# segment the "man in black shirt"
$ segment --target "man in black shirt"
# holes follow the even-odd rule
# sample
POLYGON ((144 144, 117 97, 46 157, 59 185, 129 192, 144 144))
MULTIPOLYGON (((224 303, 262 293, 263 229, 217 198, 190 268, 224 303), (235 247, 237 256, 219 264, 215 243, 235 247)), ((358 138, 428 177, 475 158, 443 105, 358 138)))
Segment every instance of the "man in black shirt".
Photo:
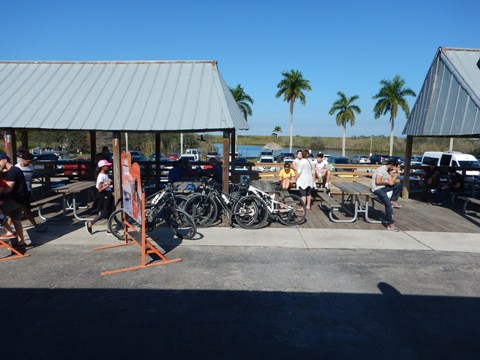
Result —
POLYGON ((2 205, 2 209, 5 215, 10 217, 15 228, 17 238, 12 240, 12 245, 20 252, 25 253, 26 249, 26 245, 23 232, 23 227, 21 221, 23 210, 27 202, 27 185, 22 171, 10 163, 10 160, 6 154, 2 153, 0 155, 0 171, 4 171, 5 179, 7 184, 2 193, 2 197, 4 197, 4 201, 2 205))
POLYGON ((446 203, 447 197, 455 193, 458 194, 464 194, 464 179, 462 175, 455 170, 458 170, 454 167, 450 167, 448 170, 449 179, 448 183, 444 184, 440 184, 437 188, 436 193, 436 197, 437 203, 446 203))

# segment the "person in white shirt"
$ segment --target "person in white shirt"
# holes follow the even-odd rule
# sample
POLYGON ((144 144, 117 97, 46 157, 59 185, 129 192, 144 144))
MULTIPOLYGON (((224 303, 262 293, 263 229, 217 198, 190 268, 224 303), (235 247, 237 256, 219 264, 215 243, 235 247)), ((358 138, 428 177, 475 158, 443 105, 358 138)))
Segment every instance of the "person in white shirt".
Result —
POLYGON ((302 150, 298 150, 296 154, 296 158, 293 160, 292 165, 292 166, 296 173, 297 172, 297 168, 300 161, 303 157, 303 152, 302 150))
POLYGON ((311 209, 311 190, 315 185, 313 180, 314 172, 314 168, 312 163, 309 159, 309 154, 308 150, 304 150, 302 156, 301 160, 298 162, 296 174, 296 183, 299 190, 302 201, 306 204, 306 209, 311 209))

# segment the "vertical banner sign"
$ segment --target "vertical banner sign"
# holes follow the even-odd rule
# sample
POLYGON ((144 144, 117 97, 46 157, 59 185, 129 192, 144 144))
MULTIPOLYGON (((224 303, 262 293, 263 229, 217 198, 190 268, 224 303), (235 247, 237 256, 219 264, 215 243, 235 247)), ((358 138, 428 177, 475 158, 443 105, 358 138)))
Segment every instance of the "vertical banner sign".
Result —
POLYGON ((129 216, 133 218, 132 203, 132 196, 133 180, 130 173, 131 165, 131 160, 130 153, 121 153, 121 172, 122 190, 123 204, 124 212, 128 214, 129 216))
POLYGON ((132 217, 138 224, 142 224, 142 191, 140 171, 140 167, 137 163, 133 163, 130 170, 130 174, 132 178, 133 182, 132 187, 132 217))
POLYGON ((131 158, 130 153, 122 153, 121 156, 122 186, 122 191, 124 212, 134 219, 138 224, 142 224, 142 192, 140 170, 138 163, 131 164, 131 158))

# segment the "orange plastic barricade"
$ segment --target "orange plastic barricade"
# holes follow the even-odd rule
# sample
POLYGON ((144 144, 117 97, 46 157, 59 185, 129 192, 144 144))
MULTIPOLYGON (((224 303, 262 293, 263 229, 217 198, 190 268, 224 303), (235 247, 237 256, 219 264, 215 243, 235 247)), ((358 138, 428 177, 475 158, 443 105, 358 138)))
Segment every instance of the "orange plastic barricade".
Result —
POLYGON ((138 245, 141 249, 141 264, 136 266, 128 267, 115 270, 101 272, 101 275, 109 275, 127 271, 135 270, 182 261, 182 258, 169 259, 152 243, 151 239, 146 236, 145 220, 144 209, 145 197, 143 194, 142 199, 142 223, 141 232, 138 232, 138 230, 128 222, 126 214, 124 217, 125 235, 125 243, 97 248, 94 250, 101 250, 129 245, 138 245), (147 255, 151 256, 152 260, 147 263, 147 255), (153 259, 152 255, 158 257, 158 261, 153 259))
POLYGON ((0 262, 2 260, 7 260, 19 258, 22 258, 30 256, 28 253, 23 254, 17 250, 12 246, 5 241, 0 236, 0 248, 6 248, 12 252, 12 254, 8 256, 0 258, 0 262))

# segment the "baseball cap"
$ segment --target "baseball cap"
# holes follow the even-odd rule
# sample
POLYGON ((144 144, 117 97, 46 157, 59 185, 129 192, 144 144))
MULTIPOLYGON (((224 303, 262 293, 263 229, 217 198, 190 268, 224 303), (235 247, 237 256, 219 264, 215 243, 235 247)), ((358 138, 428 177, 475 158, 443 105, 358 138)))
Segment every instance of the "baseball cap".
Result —
POLYGON ((97 165, 99 168, 105 166, 110 166, 113 164, 111 163, 106 160, 100 160, 97 165))
POLYGON ((0 152, 0 160, 2 160, 7 159, 5 160, 10 161, 10 159, 7 155, 7 154, 2 152, 1 154, 0 152))
POLYGON ((23 159, 26 160, 33 160, 34 158, 33 154, 32 154, 28 152, 24 153, 20 153, 17 155, 18 157, 23 159))

